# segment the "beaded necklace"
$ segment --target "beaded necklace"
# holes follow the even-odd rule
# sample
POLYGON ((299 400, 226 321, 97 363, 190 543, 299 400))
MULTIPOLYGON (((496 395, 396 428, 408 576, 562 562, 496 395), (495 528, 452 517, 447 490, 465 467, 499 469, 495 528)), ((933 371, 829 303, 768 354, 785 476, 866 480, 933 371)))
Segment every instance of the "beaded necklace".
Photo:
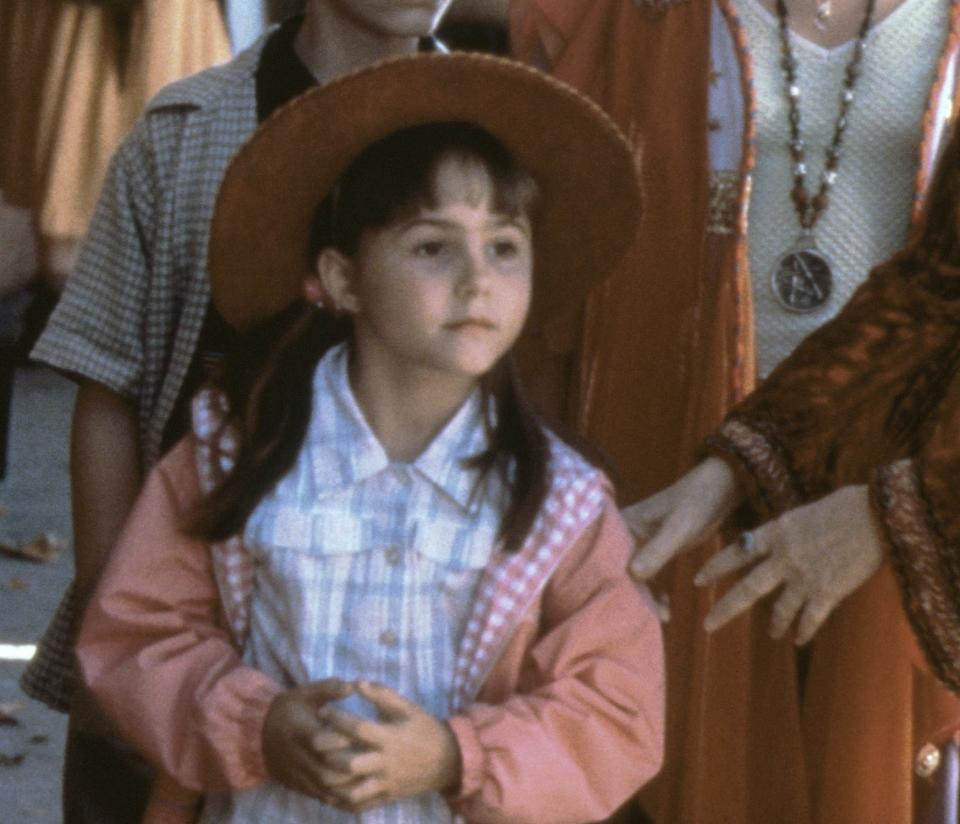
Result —
POLYGON ((797 79, 797 62, 790 40, 789 18, 785 0, 776 0, 781 46, 781 64, 787 101, 790 134, 788 146, 793 164, 793 186, 791 197, 801 229, 797 242, 778 258, 771 273, 771 285, 778 302, 790 312, 806 313, 818 310, 829 300, 833 282, 833 264, 817 245, 813 227, 829 206, 829 192, 836 179, 842 141, 848 124, 848 117, 865 47, 865 41, 873 21, 876 0, 867 0, 863 19, 853 46, 853 52, 846 67, 840 95, 839 108, 831 142, 825 149, 825 163, 817 193, 811 198, 806 186, 806 167, 805 144, 801 134, 799 105, 800 89, 797 79))

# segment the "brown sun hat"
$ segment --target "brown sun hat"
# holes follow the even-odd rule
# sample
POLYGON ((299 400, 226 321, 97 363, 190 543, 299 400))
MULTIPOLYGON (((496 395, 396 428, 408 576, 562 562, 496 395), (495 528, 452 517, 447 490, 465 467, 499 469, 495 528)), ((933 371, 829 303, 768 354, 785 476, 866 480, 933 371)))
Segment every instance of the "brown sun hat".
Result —
POLYGON ((284 309, 301 294, 303 279, 311 273, 307 263, 310 228, 315 209, 351 161, 368 145, 399 129, 432 122, 465 121, 477 124, 500 140, 541 187, 542 201, 534 230, 535 307, 544 316, 584 298, 590 286, 609 272, 633 240, 640 214, 641 199, 634 151, 605 112, 571 87, 515 61, 487 55, 459 54, 422 54, 385 61, 310 90, 274 113, 250 138, 230 164, 218 195, 210 235, 209 268, 212 297, 218 312, 234 327, 244 331, 284 309))

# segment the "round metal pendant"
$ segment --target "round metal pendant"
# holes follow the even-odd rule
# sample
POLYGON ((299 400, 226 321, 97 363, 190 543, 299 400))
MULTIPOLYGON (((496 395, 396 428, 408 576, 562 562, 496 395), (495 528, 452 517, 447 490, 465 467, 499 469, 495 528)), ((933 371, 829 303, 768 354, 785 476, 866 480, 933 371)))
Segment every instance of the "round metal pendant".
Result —
POLYGON ((780 257, 774 266, 771 276, 771 287, 778 302, 788 311, 798 313, 809 313, 821 308, 828 302, 832 288, 832 264, 813 242, 803 240, 793 248, 780 257))

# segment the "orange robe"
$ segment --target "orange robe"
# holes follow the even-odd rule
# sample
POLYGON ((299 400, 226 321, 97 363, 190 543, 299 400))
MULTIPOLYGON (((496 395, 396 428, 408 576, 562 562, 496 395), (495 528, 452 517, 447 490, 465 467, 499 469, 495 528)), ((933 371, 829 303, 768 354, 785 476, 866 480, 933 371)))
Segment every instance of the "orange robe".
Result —
MULTIPOLYGON (((749 56, 742 38, 737 39, 746 116, 741 165, 735 182, 734 229, 729 235, 706 231, 714 217, 708 139, 708 107, 712 3, 700 0, 515 0, 511 8, 513 43, 518 56, 542 66, 594 97, 641 146, 646 211, 637 241, 621 269, 593 294, 581 316, 541 320, 526 339, 523 354, 534 375, 533 388, 565 421, 612 458, 623 503, 631 502, 668 484, 693 464, 698 444, 719 425, 726 411, 754 387, 753 324, 746 245, 746 204, 753 158, 749 56)), ((911 821, 929 781, 915 780, 914 761, 923 745, 960 726, 960 706, 922 667, 891 576, 879 575, 840 609, 813 644, 802 703, 794 646, 767 639, 768 612, 762 606, 711 637, 699 628, 717 593, 694 588, 691 580, 714 546, 682 556, 659 577, 658 586, 670 594, 673 617, 666 629, 668 660, 667 757, 663 773, 643 799, 645 809, 660 824, 770 824, 854 824, 911 821)), ((940 95, 947 63, 957 51, 957 3, 931 102, 940 95)), ((934 154, 927 138, 922 151, 917 191, 924 193, 934 154)), ((935 106, 932 102, 923 128, 929 138, 935 106)), ((722 4, 731 30, 736 29, 728 6, 722 4)))
POLYGON ((0 186, 11 203, 32 209, 42 234, 47 238, 79 240, 85 233, 111 157, 149 99, 166 84, 230 58, 230 46, 218 0, 140 0, 128 15, 111 11, 108 5, 50 0, 4 0, 0 7, 0 101, 5 121, 0 127, 0 186))

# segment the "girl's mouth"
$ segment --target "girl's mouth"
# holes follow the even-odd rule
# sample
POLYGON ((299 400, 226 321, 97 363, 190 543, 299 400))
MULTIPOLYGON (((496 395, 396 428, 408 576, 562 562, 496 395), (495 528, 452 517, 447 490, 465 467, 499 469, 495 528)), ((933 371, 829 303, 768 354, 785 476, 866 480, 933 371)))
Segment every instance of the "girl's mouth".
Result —
POLYGON ((445 328, 455 331, 472 328, 477 328, 491 331, 497 328, 495 323, 485 318, 467 318, 445 324, 445 328))

